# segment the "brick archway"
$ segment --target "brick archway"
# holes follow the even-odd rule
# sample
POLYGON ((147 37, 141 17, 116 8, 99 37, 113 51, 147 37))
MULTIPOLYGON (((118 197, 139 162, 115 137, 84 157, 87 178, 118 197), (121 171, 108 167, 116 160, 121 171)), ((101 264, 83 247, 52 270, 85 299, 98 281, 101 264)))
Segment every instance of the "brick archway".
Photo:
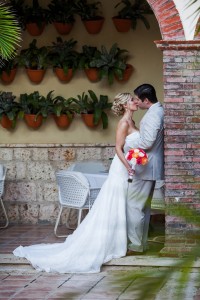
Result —
POLYGON ((151 7, 158 21, 163 41, 164 40, 183 40, 185 39, 184 34, 184 32, 181 20, 177 9, 173 0, 158 0, 160 1, 152 0, 147 0, 147 1, 151 7))
MULTIPOLYGON (((178 10, 176 8, 175 4, 173 0, 147 0, 147 1, 151 7, 158 21, 163 41, 164 40, 185 40, 184 32, 182 24, 178 10)), ((200 40, 200 32, 196 35, 194 39, 196 40, 200 40)), ((196 26, 196 29, 198 25, 199 27, 200 21, 200 17, 199 20, 196 26)))
MULTIPOLYGON (((200 93, 200 74, 199 70, 200 58, 200 33, 195 36, 194 40, 186 41, 183 27, 180 16, 173 0, 147 0, 153 10, 159 24, 162 37, 162 41, 155 41, 156 45, 163 53, 163 72, 165 123, 165 196, 166 207, 170 203, 177 203, 187 205, 199 210, 200 196, 200 154, 200 105, 199 101, 200 93)), ((178 218, 166 213, 166 240, 165 245, 161 252, 164 255, 176 255, 190 250, 196 242, 191 239, 191 224, 186 224, 178 218)))

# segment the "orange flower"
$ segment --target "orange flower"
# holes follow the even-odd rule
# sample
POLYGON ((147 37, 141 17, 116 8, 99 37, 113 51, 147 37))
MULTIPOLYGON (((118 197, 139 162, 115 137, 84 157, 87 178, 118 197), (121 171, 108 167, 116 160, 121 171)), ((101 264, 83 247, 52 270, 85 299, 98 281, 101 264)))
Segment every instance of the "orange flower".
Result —
POLYGON ((142 165, 143 165, 147 164, 148 160, 148 158, 147 157, 143 157, 142 160, 142 165))

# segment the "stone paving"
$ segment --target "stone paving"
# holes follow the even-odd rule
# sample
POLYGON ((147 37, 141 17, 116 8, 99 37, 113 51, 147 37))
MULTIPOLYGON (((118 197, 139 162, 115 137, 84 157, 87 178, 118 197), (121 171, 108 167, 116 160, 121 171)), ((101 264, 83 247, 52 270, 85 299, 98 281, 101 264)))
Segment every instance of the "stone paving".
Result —
MULTIPOLYGON (((0 299, 8 300, 13 299, 20 300, 47 299, 51 300, 58 299, 76 300, 80 299, 89 300, 136 300, 140 299, 139 294, 144 288, 148 280, 152 285, 157 282, 162 275, 164 270, 168 270, 172 265, 178 261, 178 258, 159 257, 153 253, 137 256, 130 256, 115 260, 113 260, 102 267, 102 272, 95 274, 51 274, 35 271, 25 259, 16 258, 12 254, 13 249, 20 244, 26 245, 35 243, 46 242, 53 242, 58 241, 53 234, 53 226, 40 225, 24 226, 10 226, 6 229, 0 231, 0 299)), ((147 295, 142 297, 141 300, 145 299, 149 300, 153 299, 160 300, 170 299, 171 300, 200 300, 199 284, 199 277, 200 261, 196 261, 190 273, 190 279, 188 284, 184 284, 183 290, 179 291, 177 287, 177 281, 184 268, 177 269, 167 281, 159 287, 159 291, 151 291, 150 286, 147 295)), ((58 239, 61 243, 63 239, 58 239)))

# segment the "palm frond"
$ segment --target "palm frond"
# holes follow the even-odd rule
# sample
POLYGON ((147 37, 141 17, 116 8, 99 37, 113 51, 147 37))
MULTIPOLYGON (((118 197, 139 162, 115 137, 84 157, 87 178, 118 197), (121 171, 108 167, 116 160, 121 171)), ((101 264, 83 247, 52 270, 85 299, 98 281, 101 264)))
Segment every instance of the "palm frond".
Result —
POLYGON ((21 40, 21 32, 20 27, 11 9, 7 6, 1 1, 0 4, 0 63, 1 65, 3 59, 7 60, 8 59, 13 58, 16 54, 15 49, 21 44, 19 44, 21 40))

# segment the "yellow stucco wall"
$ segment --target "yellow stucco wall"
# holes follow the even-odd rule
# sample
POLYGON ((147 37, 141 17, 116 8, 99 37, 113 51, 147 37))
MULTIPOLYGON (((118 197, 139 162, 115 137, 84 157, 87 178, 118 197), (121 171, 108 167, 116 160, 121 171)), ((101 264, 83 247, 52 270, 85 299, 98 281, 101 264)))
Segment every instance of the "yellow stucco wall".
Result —
MULTIPOLYGON (((143 83, 149 83, 155 86, 159 100, 163 102, 162 65, 162 52, 155 47, 154 40, 160 40, 161 38, 158 24, 154 16, 148 16, 151 26, 150 30, 146 30, 143 24, 139 20, 136 31, 131 30, 127 33, 118 33, 115 28, 111 19, 114 15, 116 11, 114 7, 118 0, 112 1, 102 0, 103 9, 103 14, 105 17, 105 22, 102 31, 96 35, 91 35, 86 32, 79 17, 77 17, 74 27, 70 34, 62 37, 65 40, 72 38, 78 41, 76 49, 81 51, 81 46, 85 44, 99 47, 104 44, 109 50, 113 43, 117 42, 119 47, 128 50, 131 56, 129 61, 135 68, 133 75, 127 83, 122 83, 114 82, 114 85, 109 86, 106 79, 96 83, 91 83, 82 71, 77 71, 72 80, 68 83, 61 83, 53 73, 52 69, 48 69, 44 78, 41 84, 37 85, 31 83, 23 69, 19 69, 16 77, 13 83, 9 85, 4 85, 0 82, 0 90, 7 91, 11 91, 17 96, 25 92, 29 93, 37 90, 42 94, 46 95, 50 90, 54 90, 54 95, 72 96, 76 96, 84 91, 87 92, 88 89, 92 89, 97 95, 102 94, 108 95, 111 102, 116 94, 120 92, 132 92, 134 88, 143 83)), ((118 119, 109 113, 109 128, 106 130, 101 129, 101 126, 94 130, 87 128, 79 116, 74 119, 70 127, 66 130, 62 130, 58 129, 51 117, 45 122, 39 130, 33 131, 27 128, 23 120, 18 121, 17 125, 14 131, 8 131, 0 126, 0 143, 7 143, 11 144, 20 143, 108 143, 115 143, 115 129, 118 119)), ((37 37, 37 46, 50 45, 54 41, 58 35, 52 24, 48 25, 41 36, 37 37)), ((22 48, 26 48, 33 39, 27 32, 23 32, 22 39, 23 37, 22 48)), ((137 111, 134 117, 138 125, 143 112, 137 111)))

